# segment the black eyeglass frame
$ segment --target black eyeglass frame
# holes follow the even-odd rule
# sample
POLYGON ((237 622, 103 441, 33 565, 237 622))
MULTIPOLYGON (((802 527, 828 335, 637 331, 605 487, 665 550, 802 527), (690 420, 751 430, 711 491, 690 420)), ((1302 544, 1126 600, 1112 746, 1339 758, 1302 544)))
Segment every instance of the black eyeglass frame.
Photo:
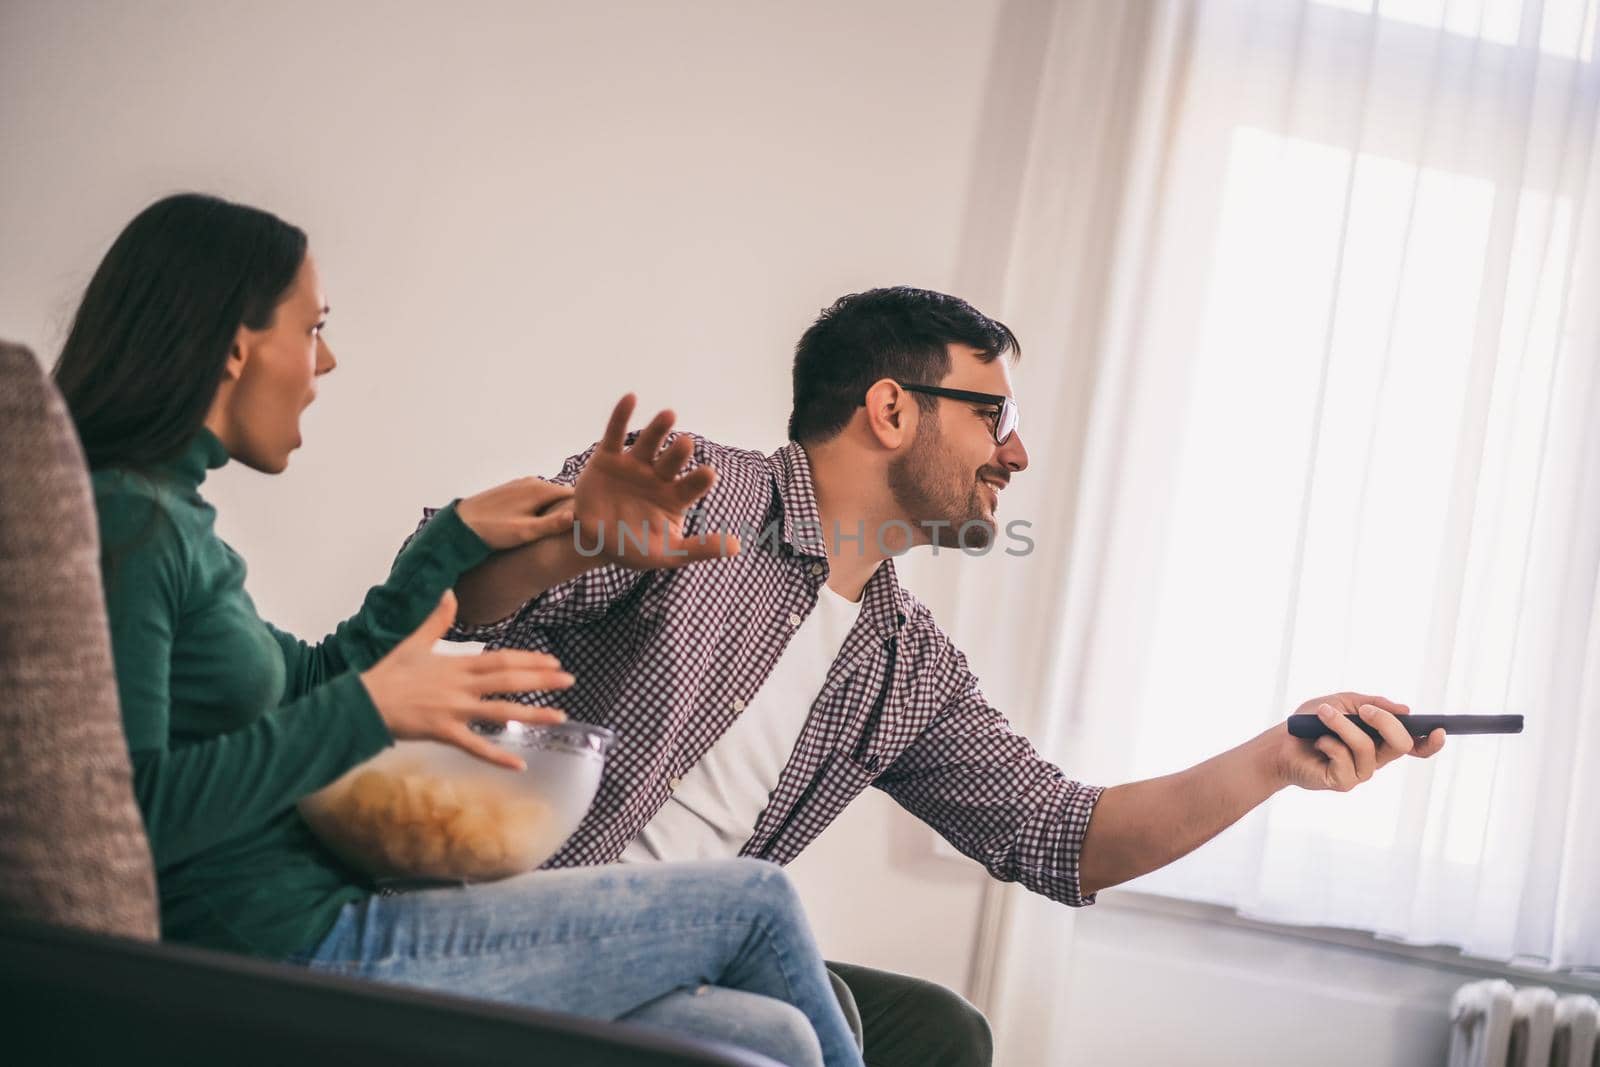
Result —
POLYGON ((995 408, 992 434, 997 445, 1004 446, 1018 428, 1019 411, 1013 398, 1003 395, 897 381, 901 388, 909 391, 974 403, 990 405, 995 408), (1003 436, 1000 429, 1009 425, 1003 436))

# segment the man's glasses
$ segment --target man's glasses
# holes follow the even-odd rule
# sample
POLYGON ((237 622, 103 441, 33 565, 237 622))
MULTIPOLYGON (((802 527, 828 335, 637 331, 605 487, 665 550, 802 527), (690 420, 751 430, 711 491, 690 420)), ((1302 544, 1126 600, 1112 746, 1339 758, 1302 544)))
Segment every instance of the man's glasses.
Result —
POLYGON ((996 444, 1004 446, 1018 428, 1019 412, 1014 399, 1008 396, 897 381, 898 385, 905 390, 993 407, 992 433, 996 444))

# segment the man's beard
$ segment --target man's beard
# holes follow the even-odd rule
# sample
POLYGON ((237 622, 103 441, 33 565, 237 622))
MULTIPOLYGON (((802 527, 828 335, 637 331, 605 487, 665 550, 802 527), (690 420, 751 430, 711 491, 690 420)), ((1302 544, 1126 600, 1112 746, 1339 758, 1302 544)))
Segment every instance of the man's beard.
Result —
POLYGON ((888 485, 894 498, 909 522, 926 530, 932 542, 939 547, 984 550, 991 546, 995 533, 994 521, 986 512, 979 492, 983 485, 977 472, 961 470, 941 449, 936 418, 924 418, 912 446, 905 455, 891 462, 888 471, 888 485))

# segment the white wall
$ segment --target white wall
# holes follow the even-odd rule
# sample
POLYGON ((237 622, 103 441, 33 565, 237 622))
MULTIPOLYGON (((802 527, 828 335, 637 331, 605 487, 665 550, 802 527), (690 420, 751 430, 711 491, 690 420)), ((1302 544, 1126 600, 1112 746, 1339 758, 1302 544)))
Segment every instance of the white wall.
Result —
MULTIPOLYGON (((1000 0, 566 3, 0 2, 0 330, 52 360, 83 285, 115 233, 142 205, 167 192, 197 188, 267 207, 309 230, 333 309, 327 337, 342 363, 307 416, 304 449, 277 479, 228 467, 208 485, 224 534, 252 564, 249 586, 265 616, 308 635, 330 628, 382 574, 420 507, 519 474, 549 472, 595 437, 615 396, 635 388, 646 405, 674 405, 689 429, 764 449, 783 443, 791 346, 819 308, 842 293, 892 282, 953 289, 1000 0)), ((981 877, 971 865, 930 857, 930 834, 876 796, 832 830, 796 869, 827 951, 839 957, 898 967, 964 988, 981 877)))

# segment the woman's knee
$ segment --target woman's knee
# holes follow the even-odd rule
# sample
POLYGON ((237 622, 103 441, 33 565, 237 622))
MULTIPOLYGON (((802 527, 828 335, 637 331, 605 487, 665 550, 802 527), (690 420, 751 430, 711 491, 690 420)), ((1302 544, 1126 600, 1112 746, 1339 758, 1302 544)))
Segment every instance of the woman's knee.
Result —
POLYGON ((758 905, 768 914, 797 915, 801 913, 801 904, 798 892, 782 867, 769 861, 750 857, 741 857, 732 860, 720 861, 718 865, 729 886, 737 891, 743 899, 758 905))
POLYGON ((715 986, 703 986, 664 997, 625 1016, 623 1021, 663 1027, 750 1049, 790 1067, 821 1067, 823 1060, 820 1041, 807 1015, 792 1005, 771 997, 715 986))

